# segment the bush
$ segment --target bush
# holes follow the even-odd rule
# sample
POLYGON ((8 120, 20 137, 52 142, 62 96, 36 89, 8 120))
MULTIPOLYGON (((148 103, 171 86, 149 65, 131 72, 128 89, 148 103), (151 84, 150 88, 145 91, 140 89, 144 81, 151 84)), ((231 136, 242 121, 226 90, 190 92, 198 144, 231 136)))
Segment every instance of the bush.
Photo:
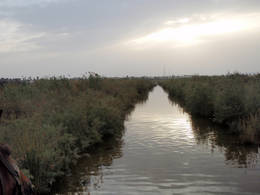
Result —
POLYGON ((18 161, 22 168, 28 170, 30 174, 33 178, 34 184, 42 191, 47 190, 54 180, 54 178, 62 174, 67 170, 70 163, 77 158, 77 150, 75 146, 75 138, 70 135, 62 133, 62 128, 59 126, 55 126, 42 123, 41 119, 37 117, 31 117, 33 118, 19 119, 16 120, 11 123, 6 124, 2 124, 3 126, 1 129, 1 142, 11 143, 18 161))
POLYGON ((207 86, 204 85, 200 86, 195 86, 190 92, 189 90, 189 95, 184 96, 186 97, 185 100, 187 108, 192 114, 203 116, 211 118, 213 113, 213 107, 212 94, 212 90, 207 86))
POLYGON ((243 86, 234 86, 230 85, 232 86, 227 86, 222 90, 219 92, 215 99, 214 106, 214 111, 215 109, 214 116, 214 120, 219 123, 223 123, 227 124, 227 123, 237 119, 245 115, 244 94, 243 86))
POLYGON ((13 83, 7 84, 0 89, 0 109, 3 109, 3 116, 1 120, 0 131, 0 141, 7 143, 13 148, 14 156, 17 160, 20 166, 31 178, 36 188, 39 192, 48 191, 56 178, 63 175, 70 170, 71 165, 76 162, 80 154, 95 144, 102 141, 105 136, 120 136, 123 128, 125 118, 127 114, 136 102, 145 98, 154 85, 151 81, 140 79, 108 79, 97 76, 88 78, 68 79, 64 77, 32 80, 21 84, 13 83))
POLYGON ((255 114, 251 114, 248 118, 240 120, 238 126, 238 128, 241 132, 241 136, 242 142, 247 143, 252 143, 256 144, 259 143, 260 139, 260 114, 259 112, 255 114))
POLYGON ((230 74, 223 76, 195 76, 187 78, 172 78, 172 79, 160 82, 160 85, 168 92, 170 97, 181 104, 187 111, 194 115, 198 115, 209 118, 213 122, 228 126, 233 133, 242 134, 241 139, 248 140, 245 142, 259 143, 259 132, 258 127, 259 123, 258 121, 260 105, 260 75, 245 75, 236 73, 234 74, 230 74))

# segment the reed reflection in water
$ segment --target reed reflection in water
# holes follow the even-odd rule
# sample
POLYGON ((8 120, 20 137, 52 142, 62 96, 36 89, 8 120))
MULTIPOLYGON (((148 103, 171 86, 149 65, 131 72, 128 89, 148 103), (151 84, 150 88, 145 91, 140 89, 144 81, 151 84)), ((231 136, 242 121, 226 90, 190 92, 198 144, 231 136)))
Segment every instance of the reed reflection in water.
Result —
POLYGON ((260 187, 259 183, 260 179, 259 148, 255 147, 238 146, 238 140, 235 136, 226 134, 225 129, 215 126, 206 120, 191 117, 186 113, 177 105, 168 100, 168 96, 160 87, 156 87, 150 95, 146 103, 137 105, 136 108, 125 123, 126 130, 123 139, 111 140, 95 150, 91 156, 82 159, 75 169, 73 174, 67 178, 65 184, 59 194, 89 194, 93 195, 104 194, 110 195, 120 194, 124 195, 147 194, 147 195, 160 194, 166 195, 171 194, 260 194, 260 187))

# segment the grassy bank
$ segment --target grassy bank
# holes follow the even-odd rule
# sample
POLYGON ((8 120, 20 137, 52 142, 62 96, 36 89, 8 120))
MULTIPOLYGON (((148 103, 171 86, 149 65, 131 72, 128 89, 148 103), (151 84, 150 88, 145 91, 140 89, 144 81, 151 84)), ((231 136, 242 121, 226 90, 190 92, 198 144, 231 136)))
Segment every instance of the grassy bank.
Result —
POLYGON ((218 123, 229 127, 230 132, 238 134, 241 139, 241 143, 247 143, 260 144, 260 75, 229 74, 222 76, 194 76, 187 78, 174 78, 160 82, 160 84, 169 94, 169 96, 182 105, 185 109, 193 115, 205 117, 216 123, 218 123))
POLYGON ((153 83, 147 80, 141 79, 111 79, 101 78, 97 76, 92 76, 89 78, 72 79, 62 78, 40 79, 29 82, 10 83, 3 85, 0 89, 0 107, 3 111, 0 126, 0 142, 9 144, 13 150, 13 156, 18 162, 20 166, 31 178, 38 191, 41 192, 48 191, 56 178, 63 175, 69 171, 71 167, 77 160, 80 154, 93 145, 102 141, 104 137, 120 135, 124 126, 124 120, 127 114, 134 106, 137 102, 147 97, 148 91, 153 87, 153 83))

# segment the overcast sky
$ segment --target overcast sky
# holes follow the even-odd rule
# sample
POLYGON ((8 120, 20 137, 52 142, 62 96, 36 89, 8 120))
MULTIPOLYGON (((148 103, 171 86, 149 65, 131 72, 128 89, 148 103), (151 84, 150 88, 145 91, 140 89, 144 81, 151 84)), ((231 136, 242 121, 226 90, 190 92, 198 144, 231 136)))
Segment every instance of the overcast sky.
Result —
POLYGON ((72 76, 80 76, 89 71, 93 71, 106 76, 140 76, 144 75, 151 76, 179 74, 222 74, 235 71, 247 73, 255 73, 260 71, 260 0, 0 0, 0 77, 47 76, 59 75, 72 76))

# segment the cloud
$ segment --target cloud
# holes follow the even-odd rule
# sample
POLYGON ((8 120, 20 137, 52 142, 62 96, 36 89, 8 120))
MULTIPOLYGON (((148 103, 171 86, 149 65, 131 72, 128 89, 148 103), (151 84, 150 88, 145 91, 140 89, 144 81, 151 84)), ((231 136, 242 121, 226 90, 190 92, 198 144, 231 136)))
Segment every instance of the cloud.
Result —
POLYGON ((251 31, 260 30, 260 13, 249 13, 247 14, 222 14, 200 15, 195 15, 190 17, 182 18, 178 18, 174 20, 170 20, 165 22, 163 27, 159 29, 140 37, 138 37, 127 42, 127 44, 133 47, 142 49, 154 47, 163 47, 168 46, 172 47, 187 46, 196 45, 203 42, 216 39, 216 37, 229 35, 232 34, 242 33, 251 31))
POLYGON ((237 64, 245 67, 236 70, 246 70, 250 63, 255 66, 254 70, 259 71, 259 57, 258 53, 260 46, 259 34, 260 12, 260 0, 205 0, 187 1, 169 0, 159 1, 153 0, 35 0, 0 0, 0 43, 1 75, 30 75, 59 74, 75 72, 79 73, 91 70, 106 74, 141 74, 161 72, 161 64, 172 65, 172 71, 189 72, 198 70, 200 64, 208 66, 207 72, 214 71, 231 70, 237 64))
POLYGON ((38 5, 43 6, 50 3, 65 2, 70 0, 1 0, 0 5, 0 7, 24 7, 34 5, 38 5))
POLYGON ((34 33, 26 31, 23 25, 17 22, 8 20, 4 19, 6 20, 0 20, 0 53, 13 52, 30 51, 40 47, 36 44, 35 40, 41 38, 46 34, 44 33, 34 33))
POLYGON ((69 46, 72 40, 72 36, 76 35, 63 29, 50 31, 40 31, 39 29, 35 29, 32 25, 21 23, 20 22, 8 19, 0 19, 0 53, 28 52, 35 51, 42 52, 60 50, 64 50, 65 48, 70 49, 66 46, 69 46))
POLYGON ((179 18, 181 19, 174 20, 170 20, 164 23, 167 25, 180 24, 182 24, 189 23, 190 19, 191 18, 179 18))

